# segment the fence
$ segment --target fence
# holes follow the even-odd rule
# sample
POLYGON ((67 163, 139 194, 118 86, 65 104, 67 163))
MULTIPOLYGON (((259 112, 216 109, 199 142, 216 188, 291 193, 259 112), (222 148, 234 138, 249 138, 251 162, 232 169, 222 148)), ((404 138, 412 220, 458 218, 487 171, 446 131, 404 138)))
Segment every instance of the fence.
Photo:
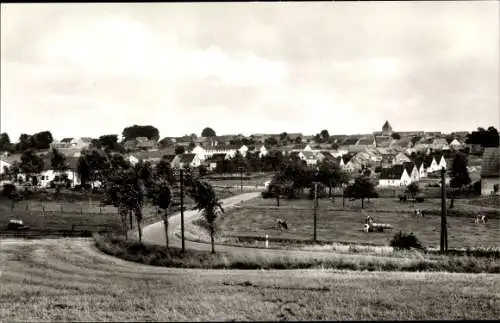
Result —
POLYGON ((83 225, 73 224, 70 229, 61 229, 57 230, 53 229, 31 229, 24 231, 0 231, 0 237, 32 238, 47 237, 91 237, 94 232, 102 233, 106 233, 113 232, 113 227, 108 225, 83 225))
POLYGON ((80 202, 67 203, 53 202, 25 201, 24 201, 14 204, 13 211, 41 212, 54 213, 54 212, 63 213, 73 213, 86 214, 90 213, 101 214, 115 214, 117 211, 114 206, 102 206, 98 203, 80 202))

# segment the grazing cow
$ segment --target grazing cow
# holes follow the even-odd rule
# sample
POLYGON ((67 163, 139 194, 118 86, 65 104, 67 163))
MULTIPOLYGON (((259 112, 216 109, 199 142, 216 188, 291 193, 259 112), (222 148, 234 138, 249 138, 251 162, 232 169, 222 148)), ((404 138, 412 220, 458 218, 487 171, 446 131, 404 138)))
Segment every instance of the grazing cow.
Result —
POLYGON ((276 222, 276 223, 278 230, 284 229, 285 230, 289 229, 288 228, 287 222, 286 221, 281 219, 277 219, 276 222))
POLYGON ((415 209, 414 215, 418 217, 422 217, 423 219, 424 215, 423 211, 419 209, 415 209))
POLYGON ((486 223, 487 219, 486 215, 480 214, 479 214, 475 216, 475 224, 479 224, 480 222, 484 224, 486 223))

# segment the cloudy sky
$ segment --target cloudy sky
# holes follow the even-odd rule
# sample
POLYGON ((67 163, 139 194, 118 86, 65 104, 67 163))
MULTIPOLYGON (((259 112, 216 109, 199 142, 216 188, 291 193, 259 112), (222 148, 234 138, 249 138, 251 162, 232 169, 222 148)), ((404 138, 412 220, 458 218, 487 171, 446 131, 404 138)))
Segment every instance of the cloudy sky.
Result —
POLYGON ((499 126, 499 1, 452 2, 445 2, 241 3, 53 4, 1 4, 1 132, 8 132, 14 142, 21 133, 32 133, 49 129, 56 138, 100 135, 111 133, 120 134, 124 127, 135 124, 157 126, 162 137, 201 132, 205 126, 212 126, 218 134, 301 132, 312 135, 326 128, 331 133, 367 133, 379 129, 387 118, 396 130, 472 130, 480 126, 499 126))

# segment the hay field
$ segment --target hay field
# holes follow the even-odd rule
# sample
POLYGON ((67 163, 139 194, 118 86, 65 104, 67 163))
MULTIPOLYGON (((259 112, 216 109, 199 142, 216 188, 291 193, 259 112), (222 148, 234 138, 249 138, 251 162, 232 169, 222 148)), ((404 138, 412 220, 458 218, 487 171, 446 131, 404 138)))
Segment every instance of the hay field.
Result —
POLYGON ((0 240, 1 271, 0 316, 3 321, 146 321, 299 320, 383 320, 470 319, 494 319, 500 317, 500 276, 484 274, 357 272, 325 270, 272 270, 266 271, 177 269, 146 266, 119 260, 96 251, 89 239, 48 239, 32 241, 0 240))

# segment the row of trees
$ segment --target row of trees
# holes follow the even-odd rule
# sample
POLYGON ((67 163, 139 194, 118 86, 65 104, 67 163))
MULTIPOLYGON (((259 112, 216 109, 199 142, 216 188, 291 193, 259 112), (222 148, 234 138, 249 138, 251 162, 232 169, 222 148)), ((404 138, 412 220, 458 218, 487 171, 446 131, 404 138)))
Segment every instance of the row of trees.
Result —
POLYGON ((43 131, 31 135, 25 134, 21 134, 17 143, 12 143, 8 134, 6 133, 0 133, 0 151, 17 152, 22 152, 28 149, 33 149, 37 150, 48 149, 53 140, 52 135, 50 131, 43 131))

